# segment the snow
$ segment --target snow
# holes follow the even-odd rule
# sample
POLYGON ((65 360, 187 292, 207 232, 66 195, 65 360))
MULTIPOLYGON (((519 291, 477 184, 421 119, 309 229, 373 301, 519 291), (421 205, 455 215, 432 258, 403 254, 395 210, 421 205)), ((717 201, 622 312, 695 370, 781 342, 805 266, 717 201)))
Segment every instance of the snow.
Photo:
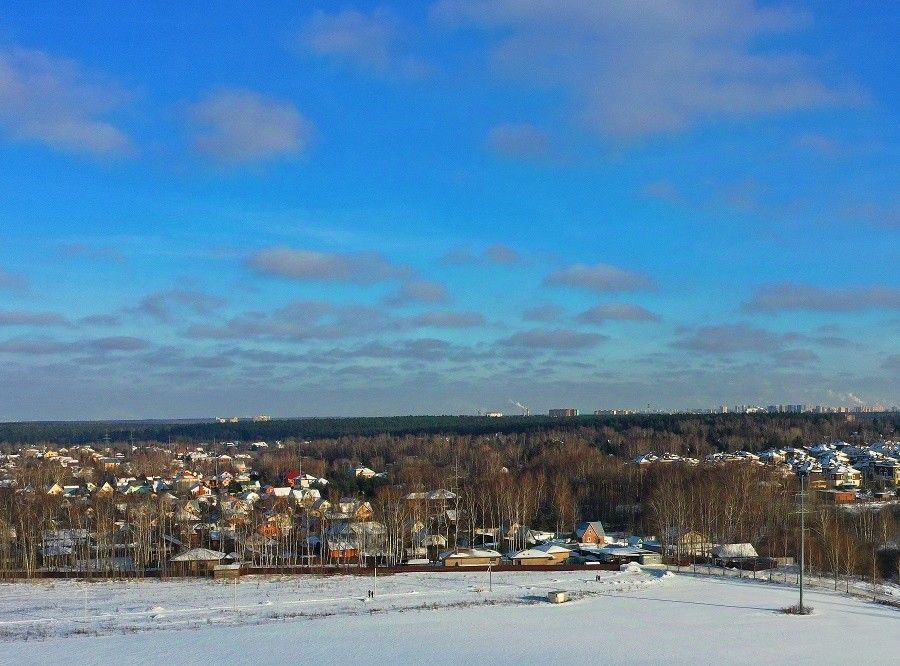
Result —
POLYGON ((789 663, 829 663, 852 642, 855 663, 889 663, 900 649, 900 610, 831 592, 809 590, 805 602, 815 608, 813 616, 787 616, 776 611, 797 601, 796 588, 745 579, 681 575, 628 565, 625 571, 524 571, 491 573, 476 571, 409 573, 378 577, 340 576, 246 577, 235 583, 192 579, 165 581, 0 583, 0 663, 32 664, 49 662, 143 664, 151 654, 154 662, 184 663, 187 655, 207 654, 224 663, 243 661, 251 654, 255 663, 296 663, 299 659, 323 663, 461 663, 475 660, 502 663, 529 663, 544 658, 548 645, 565 646, 560 654, 567 660, 595 660, 601 654, 605 663, 789 663), (568 591, 573 601, 559 606, 546 602, 548 591, 568 591))
POLYGON ((186 551, 172 558, 172 562, 205 561, 218 561, 227 557, 226 553, 219 551, 215 551, 204 548, 195 548, 186 551))
POLYGON ((753 558, 758 557, 757 552, 751 543, 736 543, 734 544, 723 544, 713 548, 713 556, 717 558, 728 559, 753 558))

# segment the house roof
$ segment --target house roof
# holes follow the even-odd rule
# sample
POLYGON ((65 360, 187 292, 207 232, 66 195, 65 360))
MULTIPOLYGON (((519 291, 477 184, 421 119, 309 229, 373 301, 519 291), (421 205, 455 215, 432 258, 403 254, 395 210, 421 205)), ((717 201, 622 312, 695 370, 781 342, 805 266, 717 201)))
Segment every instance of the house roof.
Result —
POLYGON ((757 550, 749 543, 737 543, 735 544, 723 544, 713 548, 713 553, 714 557, 729 559, 734 558, 753 558, 758 557, 757 550))
POLYGON ((552 560, 552 556, 543 550, 533 549, 527 549, 511 555, 511 559, 516 560, 533 559, 552 560))
POLYGON ((458 549, 454 551, 450 551, 440 554, 440 559, 457 558, 498 558, 502 557, 500 552, 490 549, 476 549, 458 549))
POLYGON ((588 522, 583 522, 577 526, 575 532, 579 537, 585 534, 591 526, 598 536, 605 536, 605 531, 601 522, 599 521, 590 521, 588 522))
POLYGON ((184 552, 172 558, 171 561, 176 562, 205 561, 219 561, 227 557, 226 553, 220 551, 216 551, 204 548, 195 548, 184 552))

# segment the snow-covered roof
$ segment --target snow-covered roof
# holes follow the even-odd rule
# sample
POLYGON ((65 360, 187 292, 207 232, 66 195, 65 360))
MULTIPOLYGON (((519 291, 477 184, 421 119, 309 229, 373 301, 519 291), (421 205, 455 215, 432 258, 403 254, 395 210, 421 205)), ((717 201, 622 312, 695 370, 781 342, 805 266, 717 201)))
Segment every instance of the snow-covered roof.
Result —
POLYGON ((219 561, 227 557, 226 553, 204 548, 195 548, 184 552, 172 558, 172 562, 207 561, 219 561))
POLYGON ((511 559, 516 560, 534 559, 549 560, 554 559, 546 551, 535 549, 527 549, 516 553, 511 556, 511 559))
POLYGON ((500 552, 490 549, 476 549, 459 549, 455 551, 450 551, 440 554, 440 559, 455 558, 498 558, 502 557, 500 552))
POLYGON ((737 543, 735 544, 724 544, 713 547, 713 556, 719 558, 727 559, 748 558, 753 558, 758 557, 757 552, 751 543, 737 543))

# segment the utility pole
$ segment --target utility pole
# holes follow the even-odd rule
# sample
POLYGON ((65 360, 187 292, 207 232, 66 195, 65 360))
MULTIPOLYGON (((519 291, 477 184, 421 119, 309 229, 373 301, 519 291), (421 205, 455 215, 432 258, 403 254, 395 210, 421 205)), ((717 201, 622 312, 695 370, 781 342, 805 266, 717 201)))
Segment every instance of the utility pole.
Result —
POLYGON ((800 559, 799 582, 799 613, 804 614, 804 605, 803 601, 804 589, 805 557, 805 516, 807 512, 805 505, 806 494, 804 482, 806 475, 806 471, 802 471, 799 475, 800 479, 800 492, 798 495, 800 502, 800 507, 798 512, 800 515, 800 559))
POLYGON ((804 578, 805 562, 805 501, 804 476, 801 476, 801 490, 800 494, 801 506, 800 512, 801 524, 801 545, 799 594, 799 601, 801 613, 803 609, 804 578))

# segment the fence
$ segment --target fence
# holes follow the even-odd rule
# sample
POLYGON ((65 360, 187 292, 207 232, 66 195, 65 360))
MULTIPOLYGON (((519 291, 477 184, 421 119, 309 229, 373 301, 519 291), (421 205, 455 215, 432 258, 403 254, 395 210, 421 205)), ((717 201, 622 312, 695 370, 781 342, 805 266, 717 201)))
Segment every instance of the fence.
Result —
MULTIPOLYGON (((751 580, 795 587, 799 587, 799 571, 794 567, 784 569, 777 566, 766 569, 747 570, 734 567, 723 567, 709 562, 686 565, 665 564, 667 570, 684 575, 728 577, 751 580)), ((833 577, 824 576, 817 572, 807 571, 804 576, 804 587, 813 590, 836 592, 874 601, 878 603, 900 608, 900 599, 887 591, 891 589, 883 583, 872 586, 872 582, 856 576, 840 578, 836 589, 833 577)))
MULTIPOLYGON (((578 564, 544 565, 531 565, 523 566, 510 564, 461 566, 446 567, 438 565, 406 565, 377 567, 377 573, 381 575, 404 573, 469 572, 475 571, 485 572, 489 570, 497 572, 560 571, 590 571, 595 570, 616 571, 620 569, 619 564, 609 563, 597 563, 589 565, 578 564)), ((202 573, 193 573, 181 571, 163 571, 150 569, 143 571, 131 571, 123 570, 104 574, 94 571, 36 571, 29 574, 24 571, 10 571, 0 572, 0 580, 43 579, 73 579, 108 580, 141 579, 204 578, 213 577, 213 570, 202 573)), ((314 565, 308 566, 298 565, 269 567, 242 565, 240 571, 241 575, 347 575, 370 576, 376 571, 376 567, 349 565, 314 565)))

